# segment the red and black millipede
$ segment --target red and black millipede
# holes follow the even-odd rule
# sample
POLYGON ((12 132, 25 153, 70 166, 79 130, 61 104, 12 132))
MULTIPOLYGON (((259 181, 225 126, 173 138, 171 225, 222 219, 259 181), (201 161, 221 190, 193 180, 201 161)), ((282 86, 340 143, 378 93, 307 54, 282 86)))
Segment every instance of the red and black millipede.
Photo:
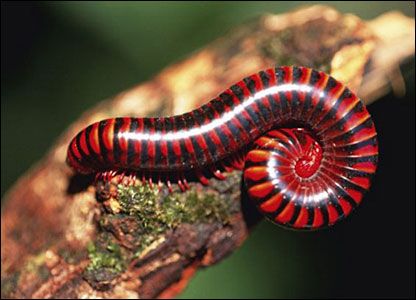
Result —
POLYGON ((100 121, 85 128, 76 135, 69 145, 67 161, 72 168, 81 173, 113 174, 117 172, 133 172, 148 181, 163 181, 170 187, 172 183, 178 183, 182 190, 188 187, 187 181, 195 178, 207 185, 209 177, 225 178, 222 173, 237 169, 244 169, 244 181, 249 197, 267 218, 278 224, 297 229, 315 229, 332 225, 349 214, 361 201, 364 193, 369 189, 371 178, 376 170, 378 153, 377 136, 372 120, 361 100, 344 85, 325 73, 303 67, 276 67, 258 73, 243 79, 206 104, 188 113, 171 117, 149 118, 115 118, 100 121))

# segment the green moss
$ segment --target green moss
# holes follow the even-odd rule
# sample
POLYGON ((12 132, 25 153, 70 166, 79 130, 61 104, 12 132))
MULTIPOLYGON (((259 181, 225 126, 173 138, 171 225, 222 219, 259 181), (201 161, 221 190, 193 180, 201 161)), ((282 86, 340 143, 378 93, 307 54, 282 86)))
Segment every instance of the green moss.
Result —
POLYGON ((183 198, 173 196, 165 200, 162 205, 163 209, 167 212, 164 215, 164 221, 172 226, 177 225, 178 218, 180 223, 193 223, 200 222, 205 223, 214 221, 219 222, 226 223, 228 219, 230 207, 229 202, 225 201, 216 195, 210 194, 200 196, 194 191, 192 191, 183 198))
POLYGON ((133 186, 129 187, 119 186, 118 191, 118 199, 121 205, 122 213, 137 217, 140 222, 142 228, 151 230, 152 231, 160 229, 173 228, 182 223, 209 222, 227 222, 227 218, 229 214, 229 204, 218 196, 213 194, 199 195, 193 190, 183 194, 173 193, 161 199, 157 188, 151 188, 147 185, 141 185, 139 186, 133 186))
POLYGON ((88 256, 90 260, 90 264, 87 268, 87 271, 91 271, 98 270, 104 268, 108 268, 112 270, 116 273, 122 272, 125 266, 124 262, 122 258, 120 246, 116 244, 111 242, 104 248, 98 247, 91 243, 88 246, 88 256))
POLYGON ((152 188, 146 185, 131 186, 127 187, 120 185, 118 188, 118 198, 121 208, 121 213, 136 217, 139 229, 136 233, 136 245, 139 245, 136 254, 137 256, 149 245, 160 238, 163 233, 178 226, 183 223, 200 223, 219 222, 226 223, 230 214, 230 203, 218 195, 212 194, 199 195, 194 189, 185 193, 174 193, 170 194, 165 197, 160 197, 158 188, 152 188))
POLYGON ((123 272, 126 266, 126 260, 122 254, 122 250, 119 245, 110 240, 107 234, 103 233, 99 237, 95 243, 96 244, 90 243, 87 248, 90 261, 82 276, 95 288, 99 290, 106 290, 110 288, 112 280, 118 276, 122 272, 123 272))

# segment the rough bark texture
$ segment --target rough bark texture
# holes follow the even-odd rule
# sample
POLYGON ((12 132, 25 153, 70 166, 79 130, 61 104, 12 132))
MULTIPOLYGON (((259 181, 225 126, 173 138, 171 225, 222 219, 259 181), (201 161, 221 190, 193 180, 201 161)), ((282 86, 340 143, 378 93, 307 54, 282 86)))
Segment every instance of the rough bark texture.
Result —
POLYGON ((397 74, 399 63, 414 55, 414 20, 395 12, 389 13, 367 23, 352 15, 342 15, 330 7, 312 6, 282 15, 267 15, 235 29, 226 36, 215 41, 186 60, 164 70, 153 79, 102 103, 86 113, 65 132, 41 161, 24 175, 7 194, 2 211, 1 228, 2 297, 19 298, 137 298, 171 298, 181 291, 198 268, 214 264, 233 252, 246 238, 259 216, 247 201, 241 188, 241 174, 237 171, 228 175, 225 181, 213 180, 208 188, 192 182, 192 190, 185 193, 176 192, 169 194, 164 188, 160 192, 147 186, 126 187, 100 182, 94 187, 90 178, 76 175, 65 165, 66 149, 70 138, 84 126, 101 119, 117 116, 165 116, 189 111, 207 101, 232 84, 247 75, 275 65, 303 65, 324 70, 345 83, 367 103, 376 100, 391 86, 400 94, 403 86, 399 75, 392 80, 390 74, 397 74))

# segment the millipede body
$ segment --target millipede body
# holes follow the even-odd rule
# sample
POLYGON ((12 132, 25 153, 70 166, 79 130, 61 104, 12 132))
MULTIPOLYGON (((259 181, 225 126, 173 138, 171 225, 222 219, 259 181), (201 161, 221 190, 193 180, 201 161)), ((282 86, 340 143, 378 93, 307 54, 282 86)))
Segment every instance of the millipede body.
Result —
POLYGON ((344 85, 325 73, 304 67, 276 67, 258 73, 243 79, 206 104, 188 113, 171 117, 149 118, 134 118, 128 117, 108 119, 92 124, 78 133, 69 145, 67 159, 70 166, 80 173, 133 172, 149 180, 177 183, 185 190, 188 180, 196 179, 207 185, 209 177, 223 178, 222 172, 243 168, 244 185, 250 198, 266 217, 277 224, 299 229, 314 229, 332 225, 349 214, 361 202, 363 195, 369 188, 371 178, 376 171, 378 151, 376 132, 370 116, 360 99, 344 85))

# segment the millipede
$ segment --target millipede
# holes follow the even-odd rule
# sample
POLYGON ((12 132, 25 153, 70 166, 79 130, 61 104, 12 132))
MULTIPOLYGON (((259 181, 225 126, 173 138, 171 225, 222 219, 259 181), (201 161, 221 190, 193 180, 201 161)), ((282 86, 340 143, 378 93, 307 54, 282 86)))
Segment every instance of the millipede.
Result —
POLYGON ((243 184, 248 196, 262 214, 274 223, 295 229, 315 229, 331 226, 351 213, 361 202, 364 194, 369 188, 377 167, 378 153, 377 133, 370 115, 361 100, 343 84, 323 72, 304 67, 290 66, 277 66, 249 76, 236 83, 212 100, 190 112, 170 117, 148 118, 127 117, 106 119, 87 126, 74 137, 68 147, 67 162, 75 171, 85 174, 94 173, 107 180, 116 174, 129 173, 148 184, 164 183, 171 189, 173 182, 183 190, 189 188, 188 181, 195 180, 209 185, 209 178, 225 179, 224 173, 234 170, 243 170, 243 184))

